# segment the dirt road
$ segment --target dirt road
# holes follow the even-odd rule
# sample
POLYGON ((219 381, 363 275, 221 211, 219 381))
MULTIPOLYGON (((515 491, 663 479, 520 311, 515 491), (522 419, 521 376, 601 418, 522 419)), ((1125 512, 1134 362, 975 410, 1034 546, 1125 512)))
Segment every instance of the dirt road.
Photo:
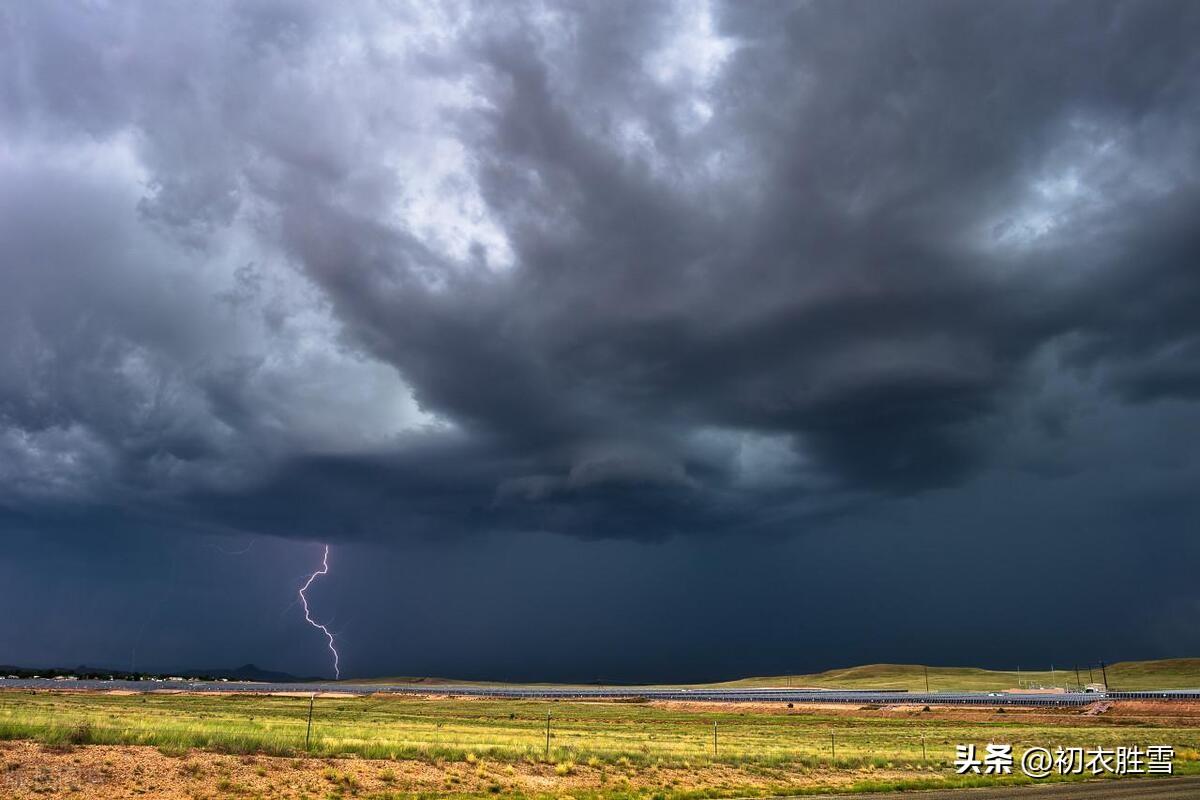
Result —
MULTIPOLYGON (((937 790, 925 792, 912 792, 869 795, 872 800, 1192 800, 1200 796, 1200 776, 1146 779, 1128 778, 1122 780, 988 789, 937 790)), ((830 795, 812 798, 812 800, 829 800, 852 797, 862 800, 863 795, 830 795)))

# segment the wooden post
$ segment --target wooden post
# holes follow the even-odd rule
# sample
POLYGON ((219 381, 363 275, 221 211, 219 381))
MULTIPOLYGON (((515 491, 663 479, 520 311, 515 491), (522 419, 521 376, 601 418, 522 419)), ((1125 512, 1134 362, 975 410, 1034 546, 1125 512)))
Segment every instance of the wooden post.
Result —
POLYGON ((305 749, 309 751, 313 714, 313 707, 315 699, 315 692, 310 695, 310 704, 308 712, 305 749))
POLYGON ((925 761, 927 760, 926 747, 925 735, 923 734, 921 735, 922 755, 922 760, 925 761))
POLYGON ((836 762, 836 744, 835 733, 831 731, 830 738, 831 736, 831 741, 832 761, 836 762))
POLYGON ((713 754, 715 760, 718 755, 718 725, 715 720, 713 723, 713 754))
POLYGON ((545 759, 548 763, 550 756, 550 741, 551 733, 550 724, 551 714, 548 709, 546 719, 546 728, 545 751, 545 759))

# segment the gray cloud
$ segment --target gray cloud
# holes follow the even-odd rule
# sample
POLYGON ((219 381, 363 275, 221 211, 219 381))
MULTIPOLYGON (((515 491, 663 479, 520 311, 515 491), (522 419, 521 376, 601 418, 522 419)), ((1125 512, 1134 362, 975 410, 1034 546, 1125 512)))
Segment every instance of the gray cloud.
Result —
POLYGON ((0 333, 0 503, 25 520, 67 503, 81 512, 115 505, 158 519, 292 536, 361 538, 525 530, 657 539, 676 534, 773 530, 965 484, 1018 462, 1061 477, 1089 463, 1086 408, 1136 409, 1153 402, 1195 402, 1200 364, 1197 112, 1197 10, 1186 3, 871 4, 855 3, 582 6, 337 8, 322 4, 76 6, 32 3, 0 14, 0 333))

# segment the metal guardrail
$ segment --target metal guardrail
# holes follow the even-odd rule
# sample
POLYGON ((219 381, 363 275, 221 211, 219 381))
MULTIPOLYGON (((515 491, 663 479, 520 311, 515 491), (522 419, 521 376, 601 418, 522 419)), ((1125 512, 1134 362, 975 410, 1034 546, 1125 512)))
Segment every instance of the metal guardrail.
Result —
POLYGON ((1110 691, 1105 694, 1106 699, 1125 700, 1136 699, 1178 701, 1200 700, 1200 689, 1194 690, 1143 691, 1139 692, 1118 692, 1110 691))

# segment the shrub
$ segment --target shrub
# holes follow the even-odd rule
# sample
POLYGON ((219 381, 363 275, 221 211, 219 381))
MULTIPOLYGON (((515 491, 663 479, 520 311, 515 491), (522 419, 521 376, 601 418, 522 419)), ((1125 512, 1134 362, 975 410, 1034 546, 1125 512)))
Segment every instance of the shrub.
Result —
POLYGON ((93 729, 89 723, 84 722, 75 726, 68 734, 66 739, 69 743, 79 745, 86 744, 92 741, 93 733, 93 729))

